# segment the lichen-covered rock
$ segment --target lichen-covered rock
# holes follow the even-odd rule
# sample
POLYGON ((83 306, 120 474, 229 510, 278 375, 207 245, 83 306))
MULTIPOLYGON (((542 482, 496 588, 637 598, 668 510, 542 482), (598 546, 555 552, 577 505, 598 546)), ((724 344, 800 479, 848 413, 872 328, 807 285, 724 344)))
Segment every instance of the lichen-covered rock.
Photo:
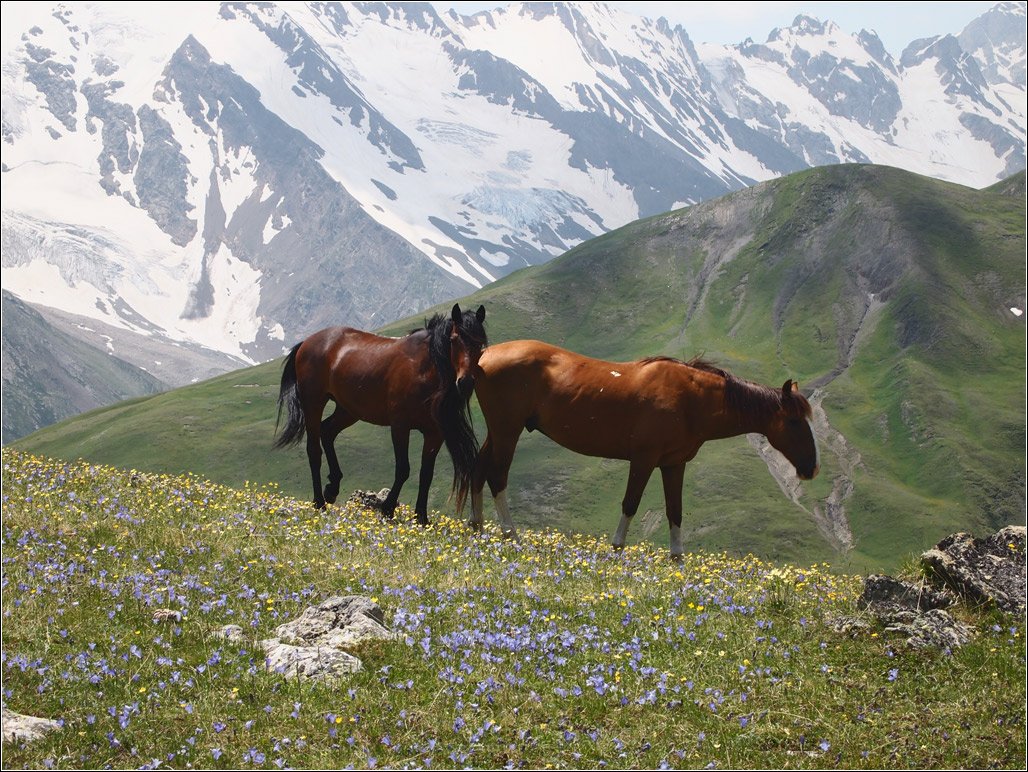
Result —
POLYGON ((993 603, 1002 610, 1017 613, 1024 613, 1026 606, 1026 528, 1022 526, 1009 526, 988 537, 977 539, 966 533, 958 533, 948 537, 921 556, 921 563, 930 577, 953 590, 968 602, 975 604, 993 603))
POLYGON ((262 642, 266 656, 266 667, 269 672, 281 674, 287 678, 303 680, 333 680, 341 676, 358 671, 363 667, 359 658, 337 649, 323 646, 295 646, 284 643, 277 639, 270 639, 262 642))
POLYGON ((889 576, 879 574, 868 576, 865 580, 864 589, 858 601, 860 608, 874 612, 887 610, 894 611, 902 610, 919 611, 948 608, 954 602, 952 597, 923 583, 913 584, 899 580, 889 576))
POLYGON ((242 627, 238 625, 227 625, 215 632, 215 636, 232 643, 238 643, 245 640, 244 632, 242 627))
POLYGON ((955 621, 945 609, 953 604, 954 598, 946 592, 937 590, 922 582, 915 584, 884 575, 872 575, 866 578, 864 590, 858 601, 858 607, 870 615, 889 632, 905 635, 907 645, 917 648, 933 646, 942 649, 950 649, 963 645, 971 639, 973 632, 970 628, 955 621))
POLYGON ((13 743, 18 742, 29 743, 40 739, 51 732, 55 731, 61 727, 59 722, 53 720, 25 715, 10 711, 5 708, 2 711, 2 729, 3 741, 13 743))
POLYGON ((348 499, 347 503, 352 503, 362 508, 377 510, 382 510, 382 505, 388 496, 389 488, 383 488, 377 493, 365 490, 355 490, 348 499))
POLYGON ((317 606, 307 608, 299 618, 279 626, 276 630, 276 636, 284 643, 302 646, 324 646, 336 648, 345 648, 370 640, 391 640, 395 635, 385 627, 383 610, 375 603, 365 596, 342 596, 328 599, 317 606))
POLYGON ((907 637, 907 645, 916 648, 934 647, 941 649, 952 649, 968 643, 973 637, 973 630, 968 626, 958 622, 944 609, 935 608, 924 612, 902 611, 894 613, 885 628, 887 632, 897 632, 907 637))

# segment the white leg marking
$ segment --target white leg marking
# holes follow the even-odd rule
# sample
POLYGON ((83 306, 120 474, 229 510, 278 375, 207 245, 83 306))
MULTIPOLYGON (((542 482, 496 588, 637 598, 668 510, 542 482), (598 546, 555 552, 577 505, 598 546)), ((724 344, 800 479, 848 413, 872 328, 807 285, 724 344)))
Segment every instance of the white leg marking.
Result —
POLYGON ((494 499, 495 504, 503 535, 508 538, 512 538, 516 539, 516 532, 508 507, 506 490, 504 488, 494 499))
POLYGON ((683 550, 681 530, 680 526, 671 525, 670 530, 670 552, 672 557, 679 557, 683 555, 684 550, 683 550))
POLYGON ((612 542, 612 546, 619 549, 625 546, 628 527, 630 519, 623 515, 616 529, 612 542))

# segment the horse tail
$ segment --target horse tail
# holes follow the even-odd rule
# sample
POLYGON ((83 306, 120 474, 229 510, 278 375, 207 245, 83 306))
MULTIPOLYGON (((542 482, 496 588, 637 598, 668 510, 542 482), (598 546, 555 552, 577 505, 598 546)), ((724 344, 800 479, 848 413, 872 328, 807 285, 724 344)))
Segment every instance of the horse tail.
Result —
POLYGON ((453 481, 451 493, 455 501, 455 508, 458 516, 462 511, 471 488, 472 476, 479 449, 479 445, 473 427, 470 408, 470 394, 464 399, 454 385, 450 385, 438 398, 436 405, 436 419, 442 430, 445 444, 452 460, 453 472, 453 481))
POLYGON ((299 343, 292 348, 287 356, 284 364, 278 401, 278 414, 276 420, 276 433, 281 419, 283 405, 285 405, 287 414, 287 422, 273 444, 276 449, 298 444, 305 434, 305 418, 302 404, 299 398, 295 363, 297 352, 301 344, 299 343))

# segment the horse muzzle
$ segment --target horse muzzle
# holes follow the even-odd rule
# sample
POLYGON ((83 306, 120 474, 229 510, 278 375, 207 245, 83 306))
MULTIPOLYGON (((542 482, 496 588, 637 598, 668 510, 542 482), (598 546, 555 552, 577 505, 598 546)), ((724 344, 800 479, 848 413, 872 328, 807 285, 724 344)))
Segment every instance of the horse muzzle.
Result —
POLYGON ((813 480, 818 474, 820 469, 820 465, 815 465, 812 470, 808 471, 803 471, 797 470, 797 474, 800 479, 805 480, 813 480))
POLYGON ((469 399, 474 390, 475 381, 473 376, 469 375, 459 377, 456 381, 456 386, 459 396, 464 399, 469 399))

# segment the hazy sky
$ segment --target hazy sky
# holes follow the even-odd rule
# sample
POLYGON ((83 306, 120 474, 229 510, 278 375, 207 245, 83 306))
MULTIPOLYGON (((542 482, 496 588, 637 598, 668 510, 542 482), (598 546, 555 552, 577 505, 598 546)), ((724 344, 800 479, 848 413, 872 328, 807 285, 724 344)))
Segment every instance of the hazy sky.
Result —
MULTIPOLYGON (((683 26, 694 42, 739 43, 748 37, 762 43, 773 28, 789 26, 798 14, 807 14, 823 21, 832 20, 847 32, 856 33, 865 28, 876 32, 889 52, 897 57, 912 40, 950 33, 959 33, 967 23, 997 4, 995 0, 983 2, 782 2, 775 0, 732 0, 726 3, 715 0, 682 2, 616 1, 610 0, 607 4, 641 16, 656 18, 663 16, 671 22, 683 26)), ((436 0, 435 5, 441 9, 453 7, 463 14, 506 5, 502 2, 452 2, 448 0, 436 0)))

